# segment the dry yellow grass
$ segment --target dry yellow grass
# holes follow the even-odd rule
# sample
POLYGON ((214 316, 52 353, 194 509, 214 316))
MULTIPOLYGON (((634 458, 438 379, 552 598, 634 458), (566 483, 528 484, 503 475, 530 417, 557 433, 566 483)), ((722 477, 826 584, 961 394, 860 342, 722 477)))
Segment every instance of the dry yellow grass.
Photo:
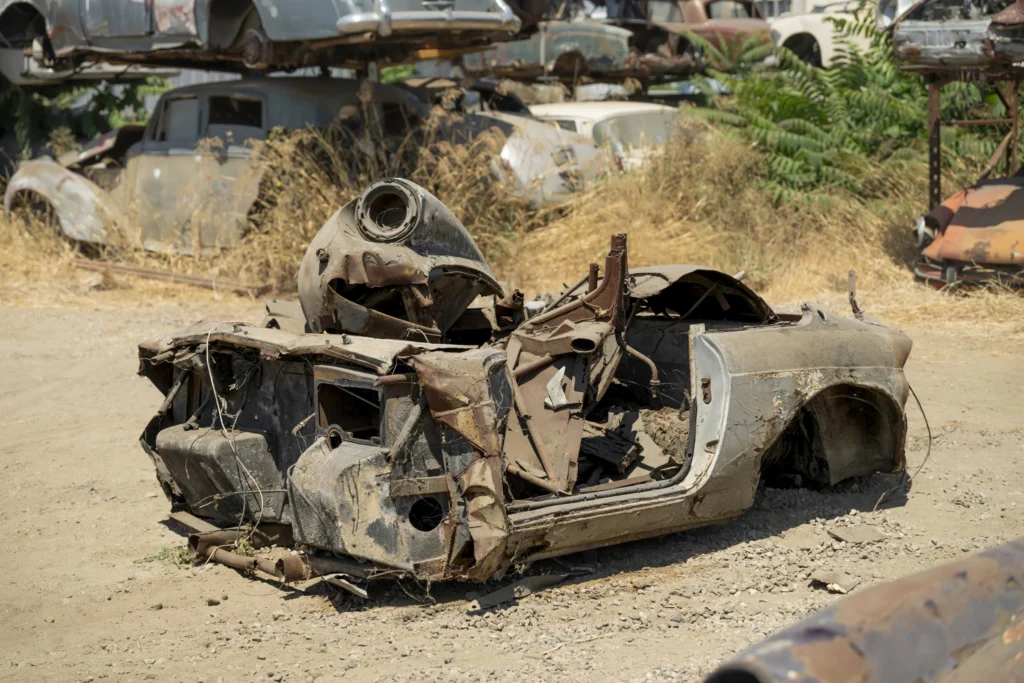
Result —
MULTIPOLYGON (((1024 297, 992 289, 943 294, 915 283, 908 267, 915 255, 909 231, 925 195, 925 168, 892 166, 877 169, 874 181, 879 199, 864 202, 839 190, 777 207, 764 183, 763 159, 755 149, 708 129, 699 136, 681 136, 644 170, 612 178, 582 193, 564 210, 533 214, 493 178, 489 162, 502 140, 484 137, 471 145, 454 145, 430 138, 391 141, 361 158, 339 152, 353 146, 342 131, 301 131, 267 143, 261 154, 267 181, 258 220, 236 249, 211 257, 151 255, 121 247, 108 250, 107 256, 125 262, 252 283, 273 282, 286 294, 294 289, 294 276, 307 244, 325 220, 373 179, 398 175, 409 177, 437 194, 464 222, 504 280, 530 294, 553 292, 584 274, 590 262, 601 262, 612 233, 628 232, 631 266, 699 262, 728 272, 747 271, 749 284, 775 306, 815 299, 845 314, 847 270, 857 270, 860 303, 867 312, 896 324, 956 329, 971 325, 977 332, 1024 335, 1024 297)), ((231 295, 124 277, 108 278, 97 285, 96 275, 72 269, 73 249, 38 226, 0 218, 0 303, 8 305, 118 306, 131 301, 226 301, 231 295)))

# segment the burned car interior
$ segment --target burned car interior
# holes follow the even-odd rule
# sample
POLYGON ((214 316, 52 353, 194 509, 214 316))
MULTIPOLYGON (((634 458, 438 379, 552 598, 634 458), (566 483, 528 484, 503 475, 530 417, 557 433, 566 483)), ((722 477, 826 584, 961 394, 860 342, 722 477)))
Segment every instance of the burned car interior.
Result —
POLYGON ((329 574, 354 583, 378 576, 483 580, 501 576, 515 563, 733 519, 749 507, 763 474, 798 485, 830 485, 848 476, 903 469, 905 381, 902 372, 910 341, 896 331, 806 308, 800 315, 779 316, 741 281, 713 269, 681 265, 629 269, 626 235, 614 235, 606 258, 543 310, 527 307, 520 291, 505 292, 463 225, 434 195, 408 181, 391 178, 373 183, 325 224, 307 249, 298 274, 300 306, 281 306, 264 325, 205 321, 140 345, 140 370, 166 397, 140 439, 176 515, 193 521, 193 549, 217 561, 291 581, 329 574), (296 549, 275 563, 233 555, 206 538, 234 538, 245 529, 254 542, 296 549))

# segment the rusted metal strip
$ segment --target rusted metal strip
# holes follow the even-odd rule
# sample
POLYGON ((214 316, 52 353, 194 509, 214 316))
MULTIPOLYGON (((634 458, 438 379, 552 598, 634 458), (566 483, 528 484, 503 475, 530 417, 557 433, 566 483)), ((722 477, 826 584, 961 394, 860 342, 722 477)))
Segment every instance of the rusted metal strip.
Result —
POLYGON ((951 120, 944 122, 949 125, 962 126, 1005 125, 1010 125, 1014 122, 1012 118, 991 118, 987 119, 963 119, 951 120))
POLYGON ((508 472, 528 483, 558 495, 565 496, 566 492, 559 489, 549 481, 541 479, 531 474, 514 464, 508 465, 508 472))
POLYGON ((413 373, 403 373, 401 374, 394 374, 381 376, 374 380, 373 387, 390 386, 400 384, 416 383, 418 377, 413 373))
POLYGON ((534 360, 516 367, 512 374, 515 379, 519 379, 524 376, 548 366, 555 360, 555 356, 549 355, 545 355, 534 360))
POLYGON ((1015 131, 1011 130, 1003 139, 990 157, 982 171, 979 178, 979 182, 988 178, 996 166, 1006 153, 1009 146, 1015 135, 1015 131))
POLYGON ((256 297, 264 296, 272 290, 272 286, 268 284, 260 285, 248 285, 217 279, 168 272, 150 268, 86 259, 75 259, 72 264, 79 269, 100 272, 105 272, 147 279, 171 282, 217 291, 230 291, 240 295, 256 297))
POLYGON ((896 683, 982 681, 989 683, 1018 680, 1024 656, 1024 537, 987 551, 857 593, 846 598, 745 651, 707 678, 705 683, 835 683, 853 681, 860 683, 896 683), (1003 666, 1011 661, 1019 663, 1012 673, 1003 666))
POLYGON ((196 534, 203 534, 220 531, 220 528, 190 513, 182 511, 172 512, 169 516, 170 520, 189 531, 196 534))

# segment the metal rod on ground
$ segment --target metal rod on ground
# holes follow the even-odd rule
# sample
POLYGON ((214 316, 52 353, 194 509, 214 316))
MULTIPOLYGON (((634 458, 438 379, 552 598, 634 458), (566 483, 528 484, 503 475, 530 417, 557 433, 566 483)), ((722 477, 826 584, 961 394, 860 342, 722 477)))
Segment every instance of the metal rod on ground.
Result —
POLYGON ((178 283, 211 290, 230 291, 237 294, 258 297, 265 295, 271 291, 272 285, 248 285, 210 278, 173 273, 149 268, 84 259, 75 259, 72 264, 79 269, 116 274, 148 279, 178 283))

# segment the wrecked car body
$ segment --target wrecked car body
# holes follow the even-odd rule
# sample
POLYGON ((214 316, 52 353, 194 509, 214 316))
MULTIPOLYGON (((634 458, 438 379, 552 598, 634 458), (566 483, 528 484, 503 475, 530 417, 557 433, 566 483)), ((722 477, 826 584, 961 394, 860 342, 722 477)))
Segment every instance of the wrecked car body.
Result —
POLYGON ((935 71, 970 68, 1014 68, 1024 56, 1024 7, 1019 0, 971 0, 967 2, 947 0, 924 0, 908 10, 893 23, 893 46, 896 57, 912 69, 935 71))
POLYGON ((509 38, 525 25, 535 24, 537 9, 528 2, 497 0, 453 0, 445 2, 362 0, 340 3, 317 0, 294 3, 204 0, 51 0, 0 0, 0 41, 6 46, 29 51, 42 66, 75 66, 84 59, 188 67, 204 64, 216 70, 277 70, 308 66, 362 66, 367 60, 402 61, 419 49, 463 48, 509 38))
POLYGON ((530 315, 519 292, 505 293, 460 221, 426 190, 402 179, 377 181, 329 220, 304 256, 299 275, 302 321, 270 318, 269 327, 207 320, 139 346, 140 370, 166 397, 140 439, 176 515, 196 520, 197 545, 213 525, 233 529, 253 527, 298 551, 268 566, 250 557, 232 561, 289 580, 339 574, 350 585, 376 576, 488 580, 519 563, 732 520, 750 507, 761 480, 825 487, 852 476, 903 470, 907 383, 902 373, 912 342, 895 330, 805 305, 800 315, 780 315, 737 279, 706 267, 679 265, 629 269, 626 236, 614 236, 606 259, 544 310, 530 315))
POLYGON ((1024 287, 1024 218, 1024 177, 1014 177, 983 181, 952 196, 920 218, 915 230, 921 251, 915 274, 918 279, 939 286, 963 282, 971 284, 993 283, 1011 287, 1024 287))

